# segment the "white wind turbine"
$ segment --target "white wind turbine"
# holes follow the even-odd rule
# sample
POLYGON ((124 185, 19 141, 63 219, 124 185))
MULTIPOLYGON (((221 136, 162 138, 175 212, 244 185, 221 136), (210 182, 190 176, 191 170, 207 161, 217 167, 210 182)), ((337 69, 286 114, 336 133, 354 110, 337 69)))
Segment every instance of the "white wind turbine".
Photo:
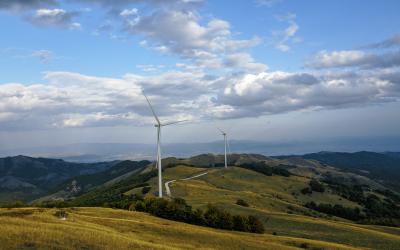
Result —
POLYGON ((182 122, 186 121, 187 120, 182 120, 173 122, 161 123, 154 110, 147 96, 143 93, 148 103, 154 117, 156 121, 156 124, 154 125, 157 129, 157 158, 158 178, 158 184, 159 188, 158 189, 159 196, 161 199, 163 195, 162 188, 162 173, 161 154, 161 127, 162 127, 182 122))
POLYGON ((218 128, 218 129, 224 137, 224 156, 225 168, 227 168, 227 147, 229 147, 227 139, 227 133, 222 130, 218 128))

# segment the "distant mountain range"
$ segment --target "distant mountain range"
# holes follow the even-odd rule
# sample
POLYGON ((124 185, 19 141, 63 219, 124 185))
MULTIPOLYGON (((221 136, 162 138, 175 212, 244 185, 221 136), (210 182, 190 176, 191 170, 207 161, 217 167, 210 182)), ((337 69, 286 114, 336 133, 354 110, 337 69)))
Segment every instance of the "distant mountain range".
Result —
POLYGON ((0 158, 0 201, 26 200, 30 200, 34 198, 39 197, 45 194, 50 190, 70 178, 88 174, 92 174, 103 171, 113 166, 119 162, 115 161, 111 162, 89 163, 73 163, 58 159, 39 158, 35 158, 24 156, 17 156, 11 157, 0 158))
MULTIPOLYGON (((349 138, 339 138, 317 142, 307 141, 273 142, 264 142, 240 140, 230 140, 230 148, 233 153, 251 153, 267 155, 305 154, 319 151, 350 152, 360 151, 364 150, 378 152, 383 152, 387 151, 400 152, 400 137, 373 137, 365 138, 351 137, 349 138)), ((0 157, 16 155, 27 155, 37 157, 57 158, 72 162, 94 162, 120 160, 154 159, 156 148, 154 144, 129 143, 81 143, 59 146, 27 148, 7 149, 0 150, 0 157)), ((195 155, 207 153, 212 153, 219 154, 223 153, 223 141, 216 141, 204 143, 163 143, 163 157, 171 156, 178 157, 189 157, 195 155)))
MULTIPOLYGON (((19 200, 30 201, 41 198, 52 199, 63 199, 84 193, 100 186, 112 185, 142 172, 152 166, 152 162, 147 160, 137 161, 115 161, 92 163, 74 163, 58 159, 38 158, 23 156, 0 158, 0 203, 19 200)), ((354 153, 323 152, 301 155, 296 155, 269 157, 258 154, 232 154, 229 158, 229 165, 251 165, 262 161, 270 166, 284 167, 296 174, 302 174, 305 166, 311 171, 326 166, 328 170, 333 167, 344 173, 345 179, 351 179, 357 176, 363 176, 368 180, 372 180, 378 185, 382 185, 398 192, 400 191, 400 153, 395 152, 379 153, 362 151, 354 153)), ((224 161, 223 155, 202 154, 187 158, 179 158, 171 157, 162 159, 164 167, 180 164, 185 164, 189 166, 208 167, 222 166, 224 161)), ((360 184, 364 181, 357 177, 360 184)))

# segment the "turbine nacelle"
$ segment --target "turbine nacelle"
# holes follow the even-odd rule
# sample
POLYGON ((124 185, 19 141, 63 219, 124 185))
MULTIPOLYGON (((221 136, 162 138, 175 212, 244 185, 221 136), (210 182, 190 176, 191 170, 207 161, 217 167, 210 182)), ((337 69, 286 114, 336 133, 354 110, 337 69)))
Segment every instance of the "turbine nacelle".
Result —
POLYGON ((227 168, 227 147, 229 147, 228 143, 227 142, 227 133, 222 130, 219 128, 217 128, 221 133, 224 137, 224 158, 225 168, 227 168))

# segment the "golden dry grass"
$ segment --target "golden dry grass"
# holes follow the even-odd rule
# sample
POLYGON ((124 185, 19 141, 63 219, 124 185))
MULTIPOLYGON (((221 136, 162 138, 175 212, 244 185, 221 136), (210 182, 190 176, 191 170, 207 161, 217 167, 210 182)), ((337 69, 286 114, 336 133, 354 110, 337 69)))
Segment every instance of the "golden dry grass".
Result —
POLYGON ((143 213, 103 208, 73 208, 65 209, 68 214, 68 219, 64 221, 53 215, 56 209, 23 208, 25 209, 0 209, 0 249, 277 249, 298 249, 302 244, 306 244, 310 247, 325 249, 356 249, 349 246, 312 240, 308 240, 292 237, 276 236, 265 234, 261 235, 219 230, 161 219, 143 213))

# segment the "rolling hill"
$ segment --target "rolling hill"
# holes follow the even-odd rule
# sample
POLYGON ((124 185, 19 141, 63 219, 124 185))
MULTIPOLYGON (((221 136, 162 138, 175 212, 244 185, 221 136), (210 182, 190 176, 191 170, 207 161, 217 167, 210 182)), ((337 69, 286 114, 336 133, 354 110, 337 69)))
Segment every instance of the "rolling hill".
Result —
POLYGON ((19 200, 28 201, 46 194, 50 190, 55 188, 63 182, 72 177, 100 172, 116 164, 118 162, 105 162, 85 164, 86 163, 72 163, 57 159, 35 158, 24 156, 16 156, 14 157, 10 157, 0 158, 0 203, 19 200))
POLYGON ((362 151, 361 152, 351 153, 323 152, 303 155, 302 158, 316 160, 322 163, 333 166, 347 172, 351 172, 368 177, 396 189, 400 192, 400 158, 398 153, 378 153, 362 151))
MULTIPOLYGON (((270 157, 253 154, 231 154, 228 169, 221 168, 224 158, 220 155, 204 154, 185 159, 169 158, 163 159, 164 171, 164 182, 176 180, 169 184, 171 195, 168 199, 183 198, 194 209, 204 209, 210 204, 234 214, 254 215, 262 221, 266 231, 262 236, 207 228, 156 218, 143 213, 120 210, 112 210, 99 207, 126 208, 138 201, 138 197, 154 197, 157 193, 157 180, 154 165, 147 161, 136 162, 122 161, 100 172, 73 177, 62 183, 52 195, 34 201, 36 205, 47 207, 66 207, 69 215, 67 222, 61 221, 53 216, 55 210, 42 208, 26 216, 14 216, 14 209, 0 211, 0 223, 11 222, 21 226, 11 229, 16 233, 9 238, 15 238, 18 233, 29 233, 23 230, 24 226, 32 225, 34 220, 50 222, 49 226, 68 232, 75 226, 80 226, 89 234, 94 235, 89 239, 72 234, 73 236, 55 235, 56 240, 44 237, 32 242, 26 240, 28 245, 58 244, 66 239, 76 246, 102 249, 101 244, 109 244, 102 241, 101 236, 104 232, 113 233, 112 238, 124 241, 122 248, 131 246, 146 248, 158 248, 157 240, 169 242, 168 247, 185 248, 207 247, 223 249, 228 239, 231 249, 294 249, 298 248, 321 249, 397 249, 400 244, 400 216, 397 212, 400 207, 400 195, 384 181, 370 178, 366 172, 345 168, 337 163, 314 159, 306 156, 270 157), (73 195, 60 195, 60 191, 68 189, 69 181, 75 181, 76 186, 81 190, 73 195), (195 237, 193 232, 202 232, 210 238, 195 237), (179 237, 183 236, 190 238, 186 243, 179 237), (155 221, 167 224, 167 226, 156 225, 155 221), (243 200, 246 205, 240 205, 237 200, 243 200), (11 214, 2 216, 1 212, 7 211, 11 214), (146 233, 154 229, 154 234, 146 233), (199 177, 189 178, 204 173, 199 177), (168 227, 174 228, 169 232, 168 227), (209 239, 215 238, 218 242, 209 239)), ((370 157, 378 162, 381 156, 366 153, 366 157, 370 157)), ((390 169, 395 172, 395 164, 390 169)))

